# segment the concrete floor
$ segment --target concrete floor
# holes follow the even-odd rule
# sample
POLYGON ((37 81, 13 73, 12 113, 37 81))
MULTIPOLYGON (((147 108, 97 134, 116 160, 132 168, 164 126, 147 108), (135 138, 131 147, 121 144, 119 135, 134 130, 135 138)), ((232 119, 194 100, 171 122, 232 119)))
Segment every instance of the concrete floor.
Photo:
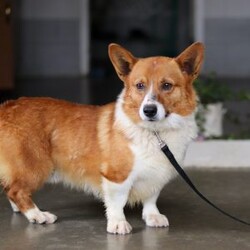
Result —
MULTIPOLYGON (((193 193, 181 179, 177 178, 164 189, 158 202, 161 212, 167 215, 170 222, 170 228, 155 229, 146 227, 141 219, 141 208, 137 207, 133 209, 126 208, 127 219, 133 225, 133 233, 125 236, 106 234, 106 223, 104 215, 104 209, 102 203, 80 192, 64 188, 59 185, 47 185, 35 195, 34 199, 40 208, 48 210, 59 216, 58 223, 51 225, 37 225, 29 224, 21 214, 13 214, 3 192, 0 195, 0 250, 61 249, 92 249, 96 250, 145 249, 175 249, 198 250, 215 249, 221 250, 250 249, 250 227, 241 224, 223 216, 208 206, 193 193)), ((190 169, 188 173, 199 189, 218 205, 225 209, 229 212, 246 220, 250 221, 250 169, 197 169, 190 169)))

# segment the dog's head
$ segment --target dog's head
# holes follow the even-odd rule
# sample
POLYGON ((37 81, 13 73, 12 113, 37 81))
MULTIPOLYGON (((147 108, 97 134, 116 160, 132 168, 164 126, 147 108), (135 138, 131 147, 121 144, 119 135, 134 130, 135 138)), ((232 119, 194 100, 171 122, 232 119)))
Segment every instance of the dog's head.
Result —
POLYGON ((162 56, 143 58, 136 58, 127 50, 116 44, 109 44, 109 56, 114 67, 119 77, 124 83, 125 87, 124 94, 124 101, 123 108, 126 114, 136 123, 144 124, 144 126, 150 126, 156 123, 161 123, 174 116, 187 116, 195 111, 196 105, 196 95, 193 86, 194 79, 198 76, 204 56, 204 48, 202 44, 197 42, 190 46, 176 58, 162 57, 162 56))

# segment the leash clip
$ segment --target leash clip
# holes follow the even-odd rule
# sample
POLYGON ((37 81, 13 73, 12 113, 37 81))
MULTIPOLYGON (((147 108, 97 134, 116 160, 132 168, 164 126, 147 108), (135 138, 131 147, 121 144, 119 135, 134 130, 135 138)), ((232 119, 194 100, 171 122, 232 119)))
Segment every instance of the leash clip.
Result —
POLYGON ((161 149, 165 146, 166 146, 166 144, 161 138, 159 134, 156 130, 154 130, 154 134, 156 137, 158 141, 158 143, 161 149))

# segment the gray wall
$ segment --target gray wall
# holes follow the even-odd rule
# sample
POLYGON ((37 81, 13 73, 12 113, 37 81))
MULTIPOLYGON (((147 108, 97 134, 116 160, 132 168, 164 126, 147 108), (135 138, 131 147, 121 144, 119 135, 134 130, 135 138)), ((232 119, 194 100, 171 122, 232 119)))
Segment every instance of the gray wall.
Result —
MULTIPOLYGON (((79 75, 80 71, 79 61, 82 61, 79 57, 80 39, 79 27, 83 23, 80 21, 81 13, 80 0, 19 0, 20 14, 17 27, 17 45, 18 51, 16 60, 17 62, 17 76, 33 75, 37 76, 79 75)), ((250 77, 250 64, 248 63, 250 59, 250 0, 204 0, 204 33, 206 48, 206 58, 204 68, 204 72, 216 71, 221 76, 246 77, 250 77)), ((126 28, 129 24, 122 26, 119 22, 117 28, 123 27, 124 35, 127 35, 126 28)), ((110 20, 115 14, 110 13, 110 20)), ((156 25, 159 29, 165 26, 156 25)))
POLYGON ((18 35, 17 39, 18 43, 17 74, 19 76, 42 76, 79 75, 79 0, 20 0, 20 13, 18 23, 18 35))
POLYGON ((210 0, 208 1, 204 1, 205 5, 205 25, 204 30, 206 50, 206 57, 204 70, 207 72, 216 71, 220 76, 237 77, 250 77, 250 48, 250 0, 210 0))

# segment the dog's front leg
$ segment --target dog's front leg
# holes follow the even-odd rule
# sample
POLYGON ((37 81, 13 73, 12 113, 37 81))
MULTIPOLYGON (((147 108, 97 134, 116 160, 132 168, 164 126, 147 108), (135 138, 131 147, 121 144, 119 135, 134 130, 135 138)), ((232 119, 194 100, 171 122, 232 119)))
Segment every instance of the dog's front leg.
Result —
POLYGON ((103 180, 103 184, 104 200, 106 208, 107 224, 107 232, 114 234, 122 234, 122 235, 130 233, 132 229, 131 225, 128 223, 124 214, 124 206, 126 205, 128 198, 129 193, 131 186, 126 180, 122 183, 115 183, 108 180, 104 178, 103 180))
POLYGON ((156 193, 147 199, 143 202, 143 214, 142 216, 145 221, 147 226, 154 227, 168 227, 169 225, 169 223, 167 218, 165 215, 161 214, 160 213, 157 207, 156 202, 160 192, 158 192, 156 193))

